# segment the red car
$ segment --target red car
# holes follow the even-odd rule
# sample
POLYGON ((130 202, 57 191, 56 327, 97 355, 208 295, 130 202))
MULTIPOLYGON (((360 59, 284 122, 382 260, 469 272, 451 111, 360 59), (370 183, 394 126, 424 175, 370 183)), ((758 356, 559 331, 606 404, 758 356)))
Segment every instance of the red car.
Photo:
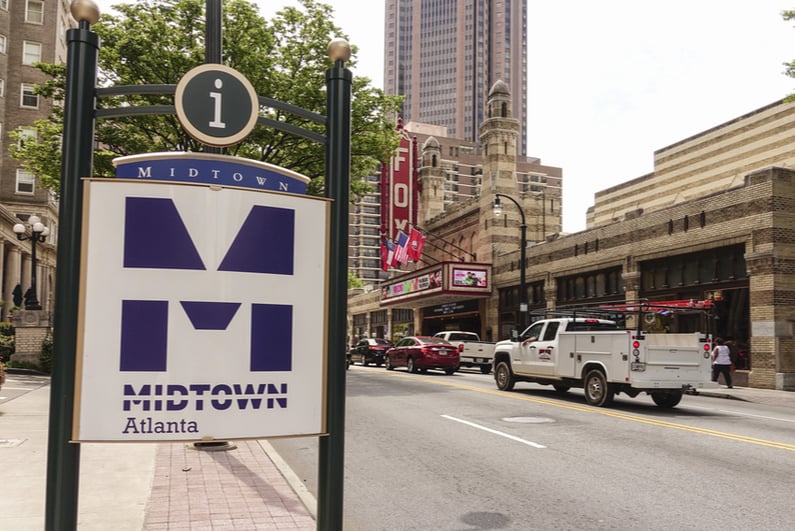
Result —
POLYGON ((415 373, 419 370, 424 372, 428 369, 437 369, 444 370, 446 374, 451 375, 459 368, 460 359, 457 347, 440 338, 425 336, 407 336, 398 341, 386 354, 385 366, 387 370, 392 370, 397 367, 407 367, 409 372, 415 373))

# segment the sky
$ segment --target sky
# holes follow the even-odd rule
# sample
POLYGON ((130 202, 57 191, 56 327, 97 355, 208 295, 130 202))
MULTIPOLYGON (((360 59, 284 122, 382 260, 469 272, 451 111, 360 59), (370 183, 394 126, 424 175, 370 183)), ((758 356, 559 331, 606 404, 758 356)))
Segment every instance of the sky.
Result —
MULTIPOLYGON (((574 232, 585 229, 586 209, 594 203, 594 193, 652 172, 655 151, 779 100, 795 90, 795 79, 783 75, 784 63, 795 59, 795 27, 781 18, 781 11, 795 7, 783 0, 669 0, 662 2, 629 0, 528 0, 528 155, 540 158, 543 164, 563 168, 563 231, 574 232)), ((359 49, 353 75, 369 77, 375 87, 383 87, 383 53, 384 1, 321 0, 334 8, 334 21, 359 49)), ((261 15, 268 18, 286 5, 298 6, 295 0, 256 0, 261 15)), ((119 1, 97 0, 102 12, 119 1)))

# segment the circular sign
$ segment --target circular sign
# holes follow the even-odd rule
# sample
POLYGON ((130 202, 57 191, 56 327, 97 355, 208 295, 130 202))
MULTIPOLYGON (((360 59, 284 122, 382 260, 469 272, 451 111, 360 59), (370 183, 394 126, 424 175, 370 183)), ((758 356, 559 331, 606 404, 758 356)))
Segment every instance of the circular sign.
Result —
POLYGON ((258 115, 258 97, 251 83, 241 74, 232 68, 219 64, 204 64, 192 69, 182 77, 177 86, 175 96, 175 104, 177 116, 183 127, 190 136, 205 144, 218 147, 229 146, 239 142, 249 134, 255 125, 258 115))

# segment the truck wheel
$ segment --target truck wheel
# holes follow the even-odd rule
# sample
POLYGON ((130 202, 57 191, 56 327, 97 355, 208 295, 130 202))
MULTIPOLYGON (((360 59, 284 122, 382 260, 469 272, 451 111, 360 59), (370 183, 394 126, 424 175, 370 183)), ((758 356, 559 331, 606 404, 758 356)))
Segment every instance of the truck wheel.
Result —
POLYGON ((665 408, 673 408, 680 402, 683 395, 682 391, 659 391, 651 393, 652 399, 656 405, 665 408))
POLYGON ((585 399, 588 404, 599 407, 605 406, 611 403, 614 397, 614 391, 607 383, 605 376, 601 370, 595 369, 587 373, 584 388, 585 399))
POLYGON ((407 360, 407 368, 408 372, 413 373, 417 373, 418 371, 417 367, 416 366, 412 357, 408 357, 407 360))
POLYGON ((495 381, 498 389, 502 391, 511 391, 514 387, 516 380, 508 363, 503 361, 498 363, 495 369, 494 374, 495 381))
POLYGON ((483 374, 489 374, 491 371, 491 366, 490 364, 488 365, 481 365, 480 368, 480 372, 483 374))
POLYGON ((569 391, 570 387, 565 385, 556 384, 552 386, 554 387, 555 391, 561 394, 567 393, 569 391))
POLYGON ((385 366, 386 370, 394 370, 394 366, 393 366, 389 357, 387 356, 385 360, 385 366))

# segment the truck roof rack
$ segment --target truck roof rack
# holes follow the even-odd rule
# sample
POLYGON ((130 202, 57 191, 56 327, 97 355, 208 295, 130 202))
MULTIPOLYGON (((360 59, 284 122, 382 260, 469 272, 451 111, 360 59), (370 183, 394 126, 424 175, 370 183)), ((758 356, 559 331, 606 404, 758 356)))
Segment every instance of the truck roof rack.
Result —
POLYGON ((625 327, 628 316, 638 316, 636 323, 639 332, 641 328, 644 314, 653 314, 668 315, 674 313, 683 313, 704 312, 710 317, 714 302, 710 299, 701 300, 697 299, 683 299, 652 301, 645 299, 610 301, 590 304, 564 306, 554 309, 542 309, 529 312, 531 323, 538 320, 558 317, 579 318, 594 318, 615 321, 625 327))

